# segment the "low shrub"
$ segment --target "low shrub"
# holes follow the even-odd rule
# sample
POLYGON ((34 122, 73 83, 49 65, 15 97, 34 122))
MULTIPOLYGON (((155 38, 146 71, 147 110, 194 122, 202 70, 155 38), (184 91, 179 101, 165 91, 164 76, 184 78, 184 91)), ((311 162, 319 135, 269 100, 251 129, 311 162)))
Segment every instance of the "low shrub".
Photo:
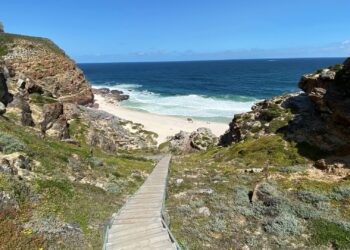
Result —
POLYGON ((331 195, 331 198, 338 200, 338 201, 350 198, 350 185, 345 186, 345 185, 341 186, 340 186, 333 188, 331 195))
POLYGON ((267 220, 264 226, 265 231, 271 233, 281 236, 297 235, 301 233, 303 229, 302 225, 301 224, 297 218, 293 215, 288 213, 283 213, 278 216, 274 218, 267 220))
POLYGON ((250 190, 245 186, 241 185, 235 185, 233 188, 234 198, 234 202, 236 205, 240 205, 244 206, 245 205, 249 205, 250 203, 249 194, 250 190))
POLYGON ((269 122, 270 121, 282 115, 283 112, 284 114, 284 110, 280 108, 280 106, 276 104, 270 104, 268 108, 263 110, 262 110, 261 114, 263 119, 269 122))
POLYGON ((205 203, 204 202, 202 199, 198 199, 194 200, 190 200, 189 203, 190 207, 194 208, 198 208, 204 206, 205 203))
POLYGON ((293 166, 287 166, 281 167, 277 170, 280 172, 285 173, 290 173, 303 172, 307 170, 307 167, 305 166, 300 165, 297 165, 293 166))
POLYGON ((222 232, 226 229, 227 225, 227 222, 223 219, 222 219, 219 217, 215 217, 209 221, 209 228, 211 231, 218 232, 222 232))
POLYGON ((299 199, 305 202, 311 203, 315 204, 321 202, 329 201, 329 198, 325 192, 313 190, 299 190, 297 195, 299 199))
POLYGON ((20 151, 24 151, 26 147, 26 146, 22 141, 15 137, 9 134, 3 133, 5 132, 0 132, 0 151, 1 151, 6 154, 8 154, 20 151))
POLYGON ((301 218, 306 219, 314 219, 319 218, 323 216, 323 214, 322 212, 311 205, 307 204, 299 203, 301 202, 295 202, 297 203, 293 204, 293 210, 296 215, 301 218))

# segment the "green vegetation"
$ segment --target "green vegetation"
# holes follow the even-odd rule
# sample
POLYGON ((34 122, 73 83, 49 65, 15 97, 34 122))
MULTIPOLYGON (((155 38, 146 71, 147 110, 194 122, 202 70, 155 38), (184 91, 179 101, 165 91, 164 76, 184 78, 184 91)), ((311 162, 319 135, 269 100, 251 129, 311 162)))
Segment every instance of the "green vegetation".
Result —
POLYGON ((324 246, 330 245, 335 249, 349 249, 350 243, 350 232, 342 228, 334 223, 331 223, 321 219, 317 220, 315 220, 310 223, 310 229, 312 233, 312 237, 310 241, 315 245, 326 245, 324 246))
POLYGON ((286 115, 287 116, 277 119, 273 119, 270 123, 266 130, 267 132, 272 133, 276 133, 280 131, 280 130, 288 125, 289 121, 293 120, 292 119, 292 116, 290 112, 286 115))
POLYGON ((2 131, 0 131, 0 151, 4 153, 8 154, 19 151, 23 151, 25 148, 25 146, 23 142, 15 137, 11 135, 7 134, 2 131))
POLYGON ((299 153, 298 145, 284 141, 280 135, 262 137, 258 139, 249 139, 226 148, 217 147, 204 152, 174 158, 172 164, 169 180, 167 207, 170 218, 170 227, 174 235, 184 249, 229 249, 233 247, 240 249, 246 246, 252 249, 259 249, 268 247, 272 249, 283 249, 296 248, 300 249, 326 247, 331 243, 334 248, 343 249, 348 243, 350 232, 350 184, 349 180, 341 180, 332 182, 315 180, 307 164, 310 161, 299 153), (313 223, 320 220, 325 220, 323 227, 325 234, 332 227, 336 228, 333 234, 323 238, 322 232, 317 233, 316 228, 313 223), (211 212, 207 216, 199 212, 204 206, 211 212), (250 168, 261 169, 255 172, 245 171, 250 168))
POLYGON ((277 136, 268 136, 262 137, 258 139, 249 139, 244 142, 238 143, 234 146, 221 149, 223 150, 218 151, 214 149, 213 151, 209 151, 208 154, 214 153, 214 159, 222 162, 226 161, 230 161, 234 159, 242 159, 247 166, 257 166, 262 167, 266 164, 277 165, 291 165, 296 164, 305 163, 305 159, 298 153, 295 143, 289 143, 283 140, 280 136, 276 135, 277 136))
POLYGON ((269 104, 268 109, 264 109, 261 114, 264 120, 268 121, 268 122, 276 118, 281 116, 285 111, 281 108, 280 107, 278 104, 272 103, 273 104, 269 104))
POLYGON ((17 39, 30 41, 37 45, 39 44, 40 45, 50 50, 55 53, 60 54, 65 54, 63 50, 62 50, 50 40, 46 38, 28 36, 15 34, 5 33, 0 33, 0 56, 3 56, 7 54, 9 49, 13 46, 13 44, 17 39))
POLYGON ((46 104, 50 104, 55 103, 58 101, 53 98, 45 96, 44 96, 36 93, 29 95, 30 99, 30 102, 36 104, 40 106, 44 106, 46 104))
MULTIPOLYGON (((43 140, 32 128, 16 125, 12 117, 0 119, 0 144, 5 153, 21 151, 31 158, 32 170, 28 172, 32 176, 30 181, 24 181, 9 173, 0 173, 0 192, 4 191, 10 195, 15 203, 19 204, 18 209, 5 210, 0 216, 0 226, 4 241, 0 239, 0 245, 13 249, 25 246, 33 249, 46 248, 50 245, 54 245, 61 249, 72 248, 86 248, 100 249, 102 242, 102 229, 107 219, 122 206, 127 196, 135 192, 144 180, 144 173, 149 173, 154 163, 142 157, 143 151, 132 152, 132 151, 115 154, 107 154, 97 148, 93 148, 93 156, 89 146, 83 143, 79 146, 47 138, 43 140), (69 231, 59 234, 50 235, 50 230, 62 230, 63 222, 78 228, 78 231, 69 231), (64 233, 74 233, 65 239, 64 233), (83 235, 85 240, 81 240, 79 235, 83 235), (50 240, 45 239, 49 234, 50 240)), ((74 120, 70 127, 71 132, 82 137, 85 125, 78 120, 74 120)))
POLYGON ((75 119, 69 122, 69 134, 81 143, 85 144, 85 140, 86 140, 85 136, 88 128, 88 126, 79 119, 75 119))

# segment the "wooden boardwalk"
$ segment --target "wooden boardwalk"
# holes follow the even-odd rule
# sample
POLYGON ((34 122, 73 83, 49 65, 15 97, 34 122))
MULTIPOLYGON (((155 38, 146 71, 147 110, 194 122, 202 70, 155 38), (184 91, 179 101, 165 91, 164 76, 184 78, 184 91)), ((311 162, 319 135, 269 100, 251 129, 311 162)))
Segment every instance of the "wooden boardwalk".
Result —
POLYGON ((111 250, 164 250, 177 249, 175 243, 173 242, 169 232, 162 219, 161 214, 167 183, 166 183, 170 160, 171 156, 165 156, 158 163, 143 185, 139 189, 125 204, 114 218, 113 223, 108 231, 107 241, 105 245, 106 249, 111 250))

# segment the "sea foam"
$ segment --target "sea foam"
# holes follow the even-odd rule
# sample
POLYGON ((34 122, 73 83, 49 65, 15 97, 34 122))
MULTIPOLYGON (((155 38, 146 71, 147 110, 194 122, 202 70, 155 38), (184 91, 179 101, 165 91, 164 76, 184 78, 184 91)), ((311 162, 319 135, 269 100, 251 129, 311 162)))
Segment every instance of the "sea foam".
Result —
POLYGON ((175 95, 169 96, 156 93, 142 89, 142 85, 138 84, 115 84, 107 83, 109 84, 95 86, 96 88, 107 87, 107 88, 120 90, 130 96, 129 100, 121 102, 121 105, 127 107, 156 114, 167 115, 190 117, 214 121, 230 121, 235 114, 249 111, 252 105, 259 100, 250 97, 234 96, 228 96, 212 97, 194 94, 184 95, 175 95))

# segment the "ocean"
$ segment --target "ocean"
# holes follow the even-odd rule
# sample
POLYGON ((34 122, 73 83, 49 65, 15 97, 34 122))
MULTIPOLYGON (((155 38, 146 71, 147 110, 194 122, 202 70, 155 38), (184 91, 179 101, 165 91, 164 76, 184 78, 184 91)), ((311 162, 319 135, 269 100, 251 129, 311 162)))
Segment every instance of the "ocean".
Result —
POLYGON ((227 122, 231 120, 234 114, 249 111, 252 105, 261 100, 285 93, 298 91, 298 81, 303 74, 311 72, 321 68, 343 62, 344 58, 315 58, 311 59, 272 59, 244 60, 200 61, 176 62, 119 63, 86 63, 77 65, 84 71, 87 78, 94 87, 106 87, 121 90, 126 94, 130 95, 130 99, 120 103, 124 106, 142 111, 166 115, 189 117, 210 121, 227 122))

